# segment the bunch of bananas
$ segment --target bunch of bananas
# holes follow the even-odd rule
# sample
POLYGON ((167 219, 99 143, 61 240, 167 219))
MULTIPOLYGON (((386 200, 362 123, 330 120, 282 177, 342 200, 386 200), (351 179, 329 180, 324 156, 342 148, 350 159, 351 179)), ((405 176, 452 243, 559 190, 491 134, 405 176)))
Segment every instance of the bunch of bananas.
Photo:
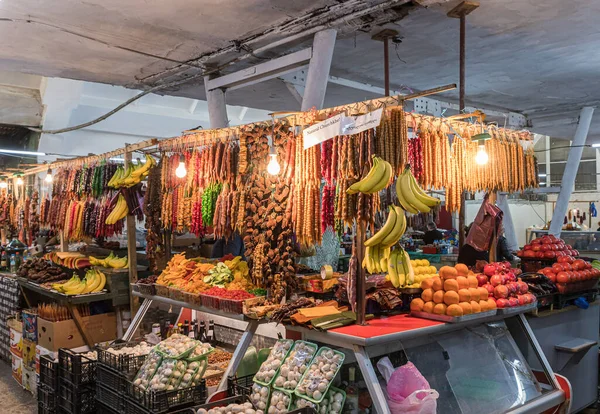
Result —
POLYGON ((98 292, 102 290, 106 283, 106 276, 98 270, 93 269, 87 271, 83 281, 78 276, 74 274, 70 280, 62 284, 53 284, 52 288, 57 291, 66 295, 77 295, 98 292))
POLYGON ((366 269, 368 273, 372 274, 379 273, 383 273, 388 271, 388 265, 391 251, 390 247, 382 247, 382 245, 367 246, 365 250, 365 255, 362 263, 362 267, 366 269))
POLYGON ((388 276, 394 287, 398 288, 401 287, 405 287, 414 283, 415 279, 414 271, 408 254, 403 248, 399 247, 391 252, 388 264, 388 276))
POLYGON ((149 174, 149 170, 156 164, 154 158, 147 154, 145 156, 145 162, 136 166, 130 163, 126 170, 122 165, 118 167, 115 173, 108 183, 108 186, 112 188, 131 187, 139 183, 149 174))
POLYGON ((105 221, 105 224, 112 225, 116 223, 120 220, 126 217, 129 211, 126 201, 122 194, 119 194, 117 202, 115 206, 105 221))
POLYGON ((409 167, 407 167, 401 175, 397 178, 396 185, 397 196, 400 203, 405 210, 413 214, 430 212, 432 207, 434 207, 440 204, 441 200, 430 196, 425 193, 418 184, 409 167))
POLYGON ((100 266, 108 268, 114 268, 118 269, 121 268, 125 268, 128 264, 128 260, 127 256, 121 257, 116 256, 111 252, 109 256, 104 259, 100 259, 90 256, 89 261, 92 266, 100 266))
POLYGON ((399 206, 390 206, 388 216, 386 221, 382 228, 370 238, 365 241, 365 246, 369 247, 381 244, 384 247, 390 247, 398 242, 404 233, 407 225, 404 211, 399 206))
POLYGON ((373 165, 366 177, 350 186, 347 190, 347 194, 354 194, 360 192, 367 194, 374 194, 386 188, 390 182, 393 172, 391 164, 381 158, 374 156, 373 159, 373 165))

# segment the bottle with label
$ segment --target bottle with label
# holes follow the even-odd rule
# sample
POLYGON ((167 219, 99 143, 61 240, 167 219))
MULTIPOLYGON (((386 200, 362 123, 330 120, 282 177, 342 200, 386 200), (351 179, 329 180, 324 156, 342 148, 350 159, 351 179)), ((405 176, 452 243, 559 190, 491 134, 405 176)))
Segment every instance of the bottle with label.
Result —
POLYGON ((180 333, 186 336, 188 336, 189 332, 189 326, 190 328, 189 321, 190 320, 184 320, 184 325, 183 323, 182 329, 180 333))
POLYGON ((152 326, 152 334, 154 334, 160 341, 161 335, 161 328, 159 323, 153 323, 152 326))
POLYGON ((355 379, 355 367, 349 367, 349 377, 348 384, 346 387, 346 401, 345 405, 346 409, 345 412, 352 414, 359 414, 359 391, 355 379))
POLYGON ((193 320, 191 323, 190 328, 188 333, 188 337, 195 339, 196 337, 196 320, 193 320))
POLYGON ((10 257, 10 272, 12 273, 16 273, 17 270, 16 265, 16 259, 14 254, 13 253, 10 257))
POLYGON ((16 269, 18 270, 22 263, 22 258, 19 252, 16 252, 16 269))
POLYGON ((207 334, 206 330, 205 323, 206 322, 202 321, 200 323, 199 337, 199 341, 203 342, 201 343, 206 343, 208 342, 207 338, 207 334))
POLYGON ((171 324, 170 323, 169 328, 167 335, 167 338, 171 336, 172 336, 173 332, 174 334, 175 328, 173 324, 171 324))
POLYGON ((214 344, 216 340, 215 337, 214 326, 214 322, 215 321, 211 320, 209 322, 207 339, 209 344, 214 344))
POLYGON ((6 251, 3 251, 1 256, 0 263, 0 269, 4 270, 8 270, 9 267, 8 258, 6 251))

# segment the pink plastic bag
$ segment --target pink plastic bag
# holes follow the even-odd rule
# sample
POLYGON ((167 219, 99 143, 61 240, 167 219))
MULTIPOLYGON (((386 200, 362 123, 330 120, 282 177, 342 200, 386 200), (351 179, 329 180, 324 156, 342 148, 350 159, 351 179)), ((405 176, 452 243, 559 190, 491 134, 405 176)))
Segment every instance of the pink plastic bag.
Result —
POLYGON ((386 357, 377 362, 377 366, 387 382, 387 400, 389 408, 392 414, 436 414, 437 408, 437 399, 440 395, 437 391, 430 389, 429 383, 422 375, 413 363, 409 362, 395 370, 390 360, 386 357))

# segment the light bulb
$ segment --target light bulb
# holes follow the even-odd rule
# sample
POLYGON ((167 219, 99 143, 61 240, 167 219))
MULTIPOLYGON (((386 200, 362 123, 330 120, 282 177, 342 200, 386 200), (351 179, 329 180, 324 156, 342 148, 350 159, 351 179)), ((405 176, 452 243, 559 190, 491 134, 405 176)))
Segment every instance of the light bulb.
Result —
POLYGON ((184 161, 180 161, 179 165, 178 166, 175 171, 176 176, 179 178, 183 178, 186 176, 187 172, 184 161))
POLYGON ((477 153, 475 158, 475 162, 479 165, 484 165, 488 163, 489 158, 484 146, 479 146, 479 149, 477 153))
POLYGON ((272 153, 274 154, 268 154, 271 158, 267 166, 267 172, 272 175, 278 175, 280 172, 281 168, 279 163, 278 162, 277 158, 277 154, 272 153))
POLYGON ((3 180, 1 181, 0 182, 0 189, 6 189, 8 187, 8 183, 4 180, 3 180))
POLYGON ((45 182, 48 183, 52 183, 53 181, 52 170, 49 168, 47 172, 47 174, 45 178, 45 182))
POLYGON ((23 185, 24 181, 23 183, 23 178, 19 176, 16 181, 16 184, 20 186, 21 185, 23 185))

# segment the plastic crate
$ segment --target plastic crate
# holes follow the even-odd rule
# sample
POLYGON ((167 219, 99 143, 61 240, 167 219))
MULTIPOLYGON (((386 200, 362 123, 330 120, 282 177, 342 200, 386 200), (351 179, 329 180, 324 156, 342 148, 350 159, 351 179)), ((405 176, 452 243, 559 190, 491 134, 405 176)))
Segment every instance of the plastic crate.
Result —
POLYGON ((55 414, 57 409, 53 408, 52 409, 46 406, 40 401, 38 401, 38 414, 55 414))
POLYGON ((218 310, 219 310, 220 299, 219 297, 202 294, 200 294, 202 303, 202 306, 213 309, 218 310))
POLYGON ((124 411, 124 396, 101 385, 97 383, 96 388, 96 399, 109 408, 118 412, 124 411))
POLYGON ((253 379, 254 375, 250 375, 242 377, 228 377, 228 395, 231 397, 238 395, 249 396, 252 392, 253 379))
POLYGON ((61 348, 59 351, 59 364, 61 377, 65 379, 76 386, 79 386, 94 383, 96 379, 96 361, 88 358, 81 354, 75 353, 67 349, 61 348))
POLYGON ((138 344, 138 342, 123 342, 119 343, 114 343, 107 347, 97 347, 99 365, 103 364, 104 365, 126 376, 135 374, 143 364, 146 359, 145 355, 141 356, 129 355, 117 355, 107 350, 110 348, 117 350, 127 346, 134 346, 138 344))
POLYGON ((38 402, 43 403, 45 410, 55 410, 56 406, 56 391, 41 383, 37 390, 38 402))
POLYGON ((74 384, 61 378, 60 385, 60 400, 57 400, 57 404, 60 404, 60 409, 70 414, 85 414, 95 412, 96 406, 96 390, 94 385, 87 385, 78 387, 74 384))
POLYGON ((127 383, 127 397, 141 407, 149 412, 157 414, 166 412, 175 408, 181 408, 182 406, 198 404, 205 402, 207 395, 205 380, 200 385, 172 391, 145 391, 133 385, 129 380, 127 383))
POLYGON ((136 283, 132 283, 130 284, 131 288, 131 291, 134 292, 138 292, 138 293, 140 292, 139 287, 140 286, 136 283))
POLYGON ((201 306, 202 304, 201 296, 199 294, 188 292, 184 292, 184 301, 189 304, 197 306, 201 306))
POLYGON ((40 384, 46 385, 50 389, 54 391, 58 389, 58 362, 53 360, 52 358, 47 355, 40 355, 40 369, 39 380, 40 384))
POLYGON ((126 388, 127 378, 122 374, 98 362, 96 373, 96 386, 102 386, 120 393, 126 393, 126 388))
POLYGON ((155 284, 156 295, 169 298, 169 287, 164 285, 155 284))
POLYGON ((244 304, 244 300, 239 300, 225 299, 221 298, 219 301, 219 306, 220 310, 228 313, 239 314, 243 313, 244 304))
POLYGON ((120 414, 123 412, 114 410, 97 400, 96 403, 96 414, 120 414))
POLYGON ((140 293, 145 295, 149 295, 153 296, 156 295, 156 289, 154 284, 138 283, 137 286, 140 293))
POLYGON ((169 296, 172 300, 184 302, 184 292, 180 289, 172 287, 170 287, 169 290, 169 296))
POLYGON ((237 395, 213 402, 187 408, 176 411, 172 414, 195 414, 199 409, 203 409, 208 410, 218 407, 225 407, 231 404, 243 404, 250 401, 248 397, 244 395, 237 395))
POLYGON ((124 413, 127 414, 148 414, 151 412, 144 408, 134 401, 129 398, 125 398, 125 408, 124 413))

